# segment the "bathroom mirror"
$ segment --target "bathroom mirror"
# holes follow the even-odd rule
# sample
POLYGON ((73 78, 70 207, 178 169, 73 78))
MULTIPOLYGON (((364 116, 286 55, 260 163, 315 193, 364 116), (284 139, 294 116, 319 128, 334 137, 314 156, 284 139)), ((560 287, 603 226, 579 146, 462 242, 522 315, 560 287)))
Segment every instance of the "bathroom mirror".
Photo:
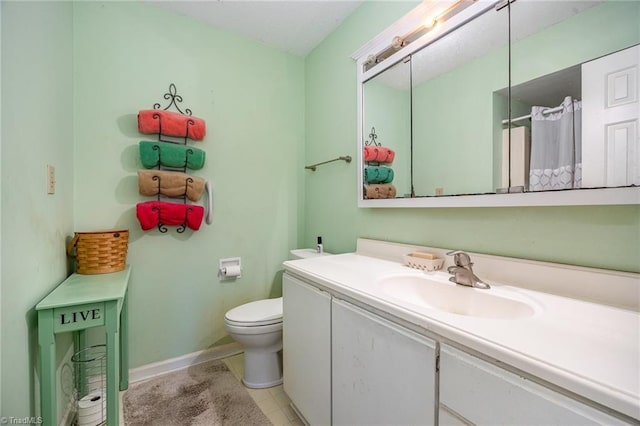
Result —
POLYGON ((412 54, 412 91, 414 186, 415 197, 427 196, 489 193, 495 190, 493 172, 493 132, 500 132, 501 120, 508 115, 508 100, 506 96, 494 95, 496 89, 508 86, 508 65, 509 15, 506 7, 497 12, 493 7, 458 28, 412 54))
POLYGON ((403 60, 389 68, 384 72, 367 81, 363 86, 364 100, 364 128, 366 132, 364 144, 367 151, 380 148, 389 148, 395 153, 392 169, 383 161, 387 158, 376 158, 365 156, 365 170, 369 179, 368 192, 363 195, 368 198, 380 198, 411 197, 411 92, 410 61, 403 60), (380 194, 381 184, 388 180, 392 182, 396 192, 380 194), (379 176, 378 170, 387 170, 384 176, 379 176), (393 170, 393 176, 388 176, 388 169, 393 170))
MULTIPOLYGON (((407 82, 407 72, 398 73, 398 64, 411 64, 409 73, 411 106, 409 125, 411 156, 409 167, 410 182, 395 181, 403 187, 393 200, 368 200, 364 198, 366 183, 361 180, 360 206, 434 206, 636 204, 640 202, 640 150, 638 146, 638 75, 640 32, 640 1, 576 1, 558 2, 519 0, 497 11, 495 5, 480 1, 464 10, 460 19, 442 23, 437 35, 428 33, 371 68, 360 67, 372 52, 378 52, 385 42, 371 43, 359 60, 360 101, 360 144, 364 142, 374 124, 367 118, 382 115, 387 105, 395 103, 399 93, 395 92, 387 99, 372 92, 375 82, 384 82, 387 87, 400 87, 407 82), (613 117, 603 106, 607 101, 621 112, 613 117), (548 134, 545 126, 561 130, 562 135, 548 134), (624 50, 622 59, 612 55, 624 50), (402 56, 411 59, 401 63, 402 56), (559 149, 552 145, 568 145, 559 149)), ((403 130, 396 135, 406 144, 406 125, 394 124, 403 130)), ((406 16, 399 25, 395 32, 402 34, 408 22, 406 16)), ((394 163, 392 167, 404 175, 406 164, 394 163)), ((385 134, 387 142, 397 139, 385 134)), ((391 28, 384 37, 390 41, 391 28)), ((391 116, 400 117, 397 108, 391 116)), ((362 171, 367 165, 361 158, 362 171)))

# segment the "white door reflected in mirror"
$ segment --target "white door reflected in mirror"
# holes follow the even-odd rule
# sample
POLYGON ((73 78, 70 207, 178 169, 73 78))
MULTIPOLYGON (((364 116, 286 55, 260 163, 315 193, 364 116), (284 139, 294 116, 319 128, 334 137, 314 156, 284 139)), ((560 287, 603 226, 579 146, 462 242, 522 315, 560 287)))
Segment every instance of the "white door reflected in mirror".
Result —
POLYGON ((640 172, 639 168, 640 142, 638 132, 640 112, 640 103, 638 97, 638 66, 640 62, 640 46, 636 46, 584 64, 582 68, 583 116, 583 187, 602 187, 640 185, 640 172))

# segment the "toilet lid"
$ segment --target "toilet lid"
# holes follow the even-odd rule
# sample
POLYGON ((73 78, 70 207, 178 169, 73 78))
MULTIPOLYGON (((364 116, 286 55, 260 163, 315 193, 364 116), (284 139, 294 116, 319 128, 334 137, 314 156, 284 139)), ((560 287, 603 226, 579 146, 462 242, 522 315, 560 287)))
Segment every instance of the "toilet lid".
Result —
POLYGON ((278 323, 282 321, 282 297, 278 298, 260 300, 241 305, 228 311, 225 316, 226 321, 239 325, 250 326, 258 326, 278 323))

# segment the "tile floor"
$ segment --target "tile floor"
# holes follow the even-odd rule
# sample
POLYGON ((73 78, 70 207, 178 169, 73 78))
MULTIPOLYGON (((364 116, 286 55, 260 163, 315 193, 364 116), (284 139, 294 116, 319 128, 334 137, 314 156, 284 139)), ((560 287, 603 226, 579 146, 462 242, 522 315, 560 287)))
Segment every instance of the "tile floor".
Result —
MULTIPOLYGON (((282 385, 266 389, 247 389, 250 395, 266 416, 275 426, 286 426, 290 425, 297 426, 302 426, 303 424, 290 406, 291 401, 284 391, 282 385)), ((223 359, 226 365, 236 378, 240 381, 243 373, 243 353, 223 359)))
MULTIPOLYGON (((246 388, 248 392, 265 415, 271 422, 275 426, 300 426, 304 425, 294 412, 290 405, 290 400, 284 391, 282 384, 276 387, 265 389, 252 389, 246 388)), ((234 376, 240 381, 242 377, 244 369, 243 364, 244 358, 242 353, 223 359, 223 360, 234 376)), ((120 424, 125 426, 123 412, 123 397, 125 390, 120 393, 120 417, 120 424)), ((253 425, 256 426, 264 426, 262 425, 253 425)))

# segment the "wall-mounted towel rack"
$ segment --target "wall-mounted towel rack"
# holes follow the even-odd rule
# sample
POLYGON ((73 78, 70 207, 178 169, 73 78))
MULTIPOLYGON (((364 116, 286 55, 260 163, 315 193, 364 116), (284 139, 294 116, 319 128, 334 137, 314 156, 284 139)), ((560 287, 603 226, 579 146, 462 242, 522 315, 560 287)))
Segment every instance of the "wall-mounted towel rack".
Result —
POLYGON ((309 169, 313 171, 315 171, 317 167, 318 166, 332 162, 339 161, 341 160, 346 162, 349 163, 353 160, 351 156, 340 156, 340 157, 330 160, 318 163, 311 165, 305 167, 305 169, 309 169))
MULTIPOLYGON (((160 233, 167 233, 167 226, 177 226, 177 232, 182 233, 188 228, 197 231, 200 227, 205 210, 202 206, 187 202, 187 198, 196 201, 188 197, 189 187, 194 185, 196 178, 202 183, 202 179, 185 175, 183 190, 168 183, 177 176, 185 174, 188 169, 198 170, 204 166, 205 152, 187 145, 189 140, 202 141, 206 132, 205 121, 192 116, 192 111, 188 108, 182 109, 177 105, 184 100, 177 93, 176 86, 171 82, 168 92, 164 94, 164 99, 170 102, 164 109, 156 102, 151 110, 141 110, 138 114, 138 131, 144 134, 157 134, 158 142, 140 141, 140 160, 146 169, 156 169, 159 174, 151 176, 152 181, 157 183, 157 189, 148 191, 140 189, 142 195, 156 195, 156 200, 138 203, 136 207, 136 215, 144 231, 156 227, 160 233), (170 189, 169 193, 164 190, 161 176, 165 176, 163 185, 170 189), (169 111, 172 106, 177 112, 169 111), (167 135, 174 139, 166 139, 167 135)), ((211 223, 212 195, 208 190, 207 223, 211 223)))
POLYGON ((177 105, 183 101, 182 96, 178 95, 176 86, 171 82, 168 92, 163 97, 171 102, 163 109, 159 103, 155 103, 152 110, 141 110, 138 115, 138 127, 140 132, 146 134, 157 134, 158 141, 183 144, 186 145, 188 139, 197 140, 202 140, 206 132, 206 125, 204 120, 192 116, 192 111, 186 107, 184 111, 177 105), (168 110, 172 107, 178 112, 168 110), (165 139, 169 137, 174 139, 165 139))
MULTIPOLYGON (((190 116, 192 115, 192 111, 188 108, 183 112, 177 104, 183 102, 182 96, 177 94, 177 90, 175 84, 171 83, 170 82, 169 91, 163 95, 165 100, 170 100, 170 103, 162 110, 167 110, 173 105, 177 111, 182 114, 190 116)), ((162 106, 158 103, 153 104, 153 109, 159 110, 162 106)))

